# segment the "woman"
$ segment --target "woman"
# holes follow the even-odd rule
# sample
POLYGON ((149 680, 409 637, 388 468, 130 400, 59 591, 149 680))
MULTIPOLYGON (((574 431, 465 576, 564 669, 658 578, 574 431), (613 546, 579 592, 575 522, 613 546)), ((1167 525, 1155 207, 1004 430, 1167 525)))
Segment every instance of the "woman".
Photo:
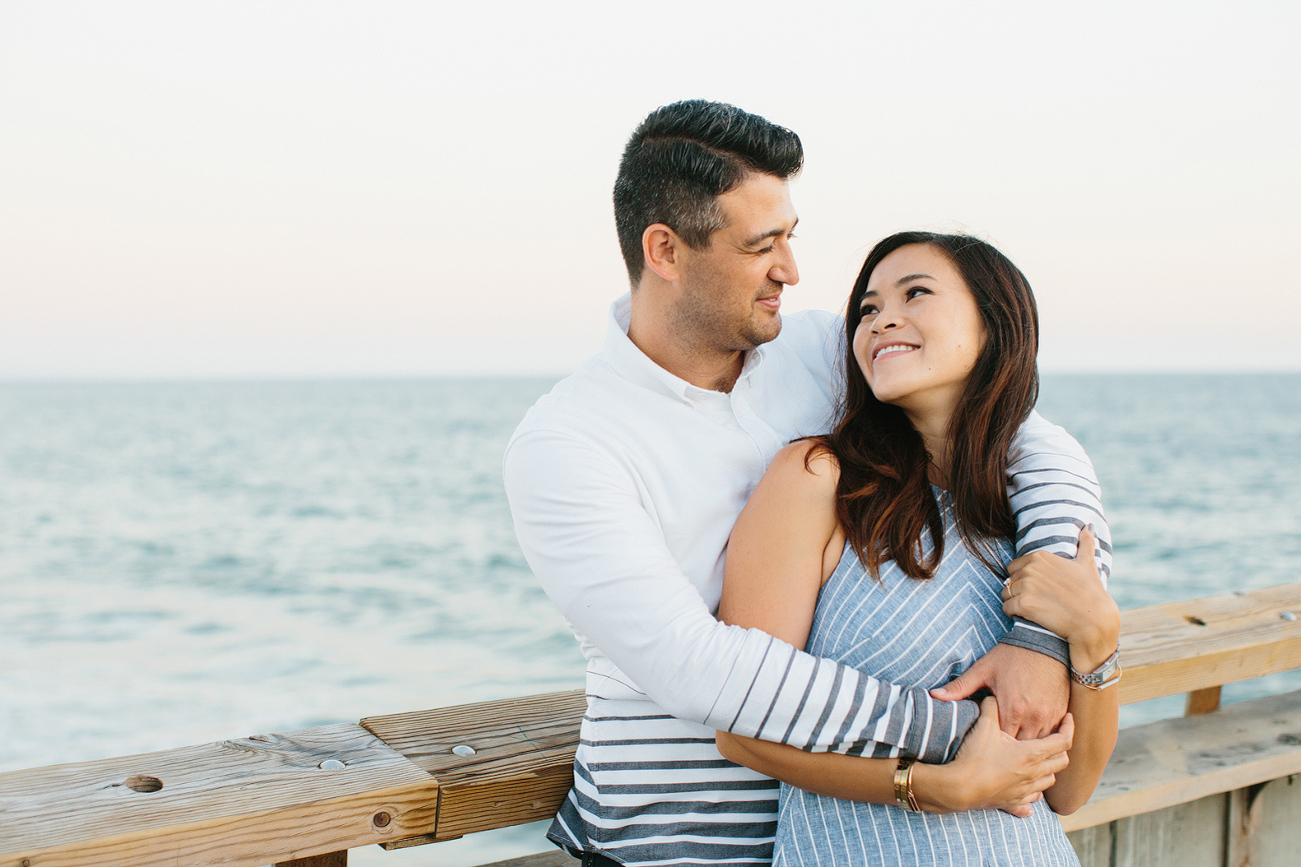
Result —
POLYGON ((778 455, 737 522, 729 547, 720 616, 894 682, 931 688, 941 686, 992 646, 1019 615, 1068 639, 1073 677, 1068 714, 1061 731, 1074 737, 1066 756, 1037 769, 1016 765, 990 698, 953 764, 942 766, 821 754, 719 733, 723 756, 783 780, 774 864, 803 863, 812 848, 818 863, 985 864, 1078 864, 1053 812, 1069 813, 1089 799, 1115 744, 1118 690, 1110 688, 1119 632, 1119 613, 1093 569, 1093 535, 1084 532, 1075 561, 1040 552, 1012 561, 1016 522, 1004 484, 1008 450, 1037 397, 1037 315, 1031 290, 1018 269, 989 244, 965 236, 901 233, 881 241, 868 256, 850 297, 847 319, 847 393, 837 425, 828 437, 794 443, 778 455), (852 763, 873 762, 868 773, 848 773, 852 763))

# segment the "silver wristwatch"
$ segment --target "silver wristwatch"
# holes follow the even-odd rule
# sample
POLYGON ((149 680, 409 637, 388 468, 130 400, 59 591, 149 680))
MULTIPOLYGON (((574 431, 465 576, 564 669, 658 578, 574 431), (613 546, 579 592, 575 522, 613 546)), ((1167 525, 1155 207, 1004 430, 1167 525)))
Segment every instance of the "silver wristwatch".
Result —
POLYGON ((1078 672, 1074 667, 1070 667, 1070 675, 1073 681, 1091 690, 1102 690, 1120 681, 1121 669, 1119 661, 1119 651, 1118 649, 1093 672, 1085 674, 1078 672))

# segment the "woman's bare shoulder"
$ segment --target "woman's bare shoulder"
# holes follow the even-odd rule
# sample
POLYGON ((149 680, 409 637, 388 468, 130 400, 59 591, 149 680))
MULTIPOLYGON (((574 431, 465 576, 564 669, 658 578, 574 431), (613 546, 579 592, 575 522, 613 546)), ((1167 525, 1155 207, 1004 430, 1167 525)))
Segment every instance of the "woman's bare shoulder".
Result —
POLYGON ((807 496, 834 498, 839 478, 839 463, 824 442, 810 439, 802 439, 789 444, 779 451, 770 465, 764 478, 765 484, 776 485, 786 490, 797 490, 807 496))

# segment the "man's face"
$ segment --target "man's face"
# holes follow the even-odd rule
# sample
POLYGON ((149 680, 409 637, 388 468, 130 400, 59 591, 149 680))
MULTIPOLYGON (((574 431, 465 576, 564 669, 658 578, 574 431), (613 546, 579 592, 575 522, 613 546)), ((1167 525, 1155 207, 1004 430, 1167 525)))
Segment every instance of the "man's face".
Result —
POLYGON ((780 299, 784 286, 798 283, 798 273, 790 243, 797 218, 790 199, 788 182, 767 174, 750 174, 742 184, 718 198, 727 223, 711 235, 708 246, 700 250, 685 249, 682 284, 683 293, 675 308, 674 327, 706 351, 730 352, 747 351, 773 339, 781 332, 780 299))

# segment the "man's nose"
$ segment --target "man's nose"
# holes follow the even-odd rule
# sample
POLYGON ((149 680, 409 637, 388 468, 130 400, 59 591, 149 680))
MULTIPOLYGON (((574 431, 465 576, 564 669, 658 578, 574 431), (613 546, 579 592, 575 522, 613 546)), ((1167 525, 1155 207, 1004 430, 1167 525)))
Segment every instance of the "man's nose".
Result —
POLYGON ((785 243, 782 255, 769 272, 769 276, 773 281, 787 285, 796 285, 799 281, 799 274, 794 255, 790 245, 785 243))

